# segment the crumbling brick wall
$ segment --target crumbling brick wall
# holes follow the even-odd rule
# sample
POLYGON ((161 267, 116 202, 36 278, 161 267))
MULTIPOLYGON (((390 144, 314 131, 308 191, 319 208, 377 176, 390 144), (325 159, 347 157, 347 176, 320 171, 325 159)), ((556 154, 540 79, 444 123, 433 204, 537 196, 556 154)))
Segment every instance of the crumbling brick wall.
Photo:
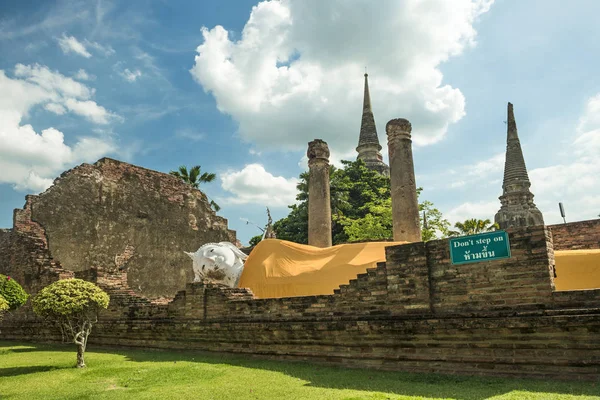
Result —
POLYGON ((568 250, 591 249, 600 249, 600 219, 581 221, 563 224, 550 225, 549 228, 552 233, 554 246, 555 250, 568 250))
MULTIPOLYGON (((172 297, 193 279, 192 262, 182 251, 196 251, 204 243, 224 241, 236 242, 235 232, 227 229, 227 220, 216 215, 204 194, 173 176, 107 158, 103 158, 94 164, 83 164, 62 174, 47 191, 37 196, 27 196, 25 207, 14 214, 14 232, 43 242, 47 250, 46 257, 51 258, 68 271, 83 271, 93 267, 108 271, 126 270, 129 287, 148 297, 172 297)), ((19 250, 14 248, 9 253, 0 242, 0 255, 6 253, 8 257, 28 257, 12 253, 19 250)), ((17 265, 1 267, 15 271, 17 265)))
MULTIPOLYGON (((600 373, 600 290, 554 292, 551 272, 554 264, 552 244, 548 230, 541 226, 509 230, 512 258, 452 266, 449 262, 448 241, 391 246, 386 249, 386 261, 342 286, 331 295, 256 300, 248 289, 233 289, 191 282, 167 304, 146 301, 119 284, 122 279, 116 274, 111 277, 100 271, 88 276, 111 293, 111 303, 90 338, 90 345, 97 344, 236 352, 280 359, 308 360, 341 365, 421 372, 465 373, 482 375, 550 377, 562 379, 597 379, 600 373)), ((4 321, 2 331, 5 338, 45 340, 58 336, 34 319, 19 319, 15 313, 4 321)))

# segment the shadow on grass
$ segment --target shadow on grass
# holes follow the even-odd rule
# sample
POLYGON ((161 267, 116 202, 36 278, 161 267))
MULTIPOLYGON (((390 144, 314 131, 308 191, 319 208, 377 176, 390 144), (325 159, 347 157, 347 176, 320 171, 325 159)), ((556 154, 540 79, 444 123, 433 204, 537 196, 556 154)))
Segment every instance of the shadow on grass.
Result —
POLYGON ((596 396, 600 396, 600 388, 597 382, 585 382, 508 378, 480 377, 460 375, 450 375, 427 373, 415 373, 373 370, 358 368, 349 368, 341 366, 329 366, 298 361, 279 361, 241 355, 195 351, 161 350, 145 350, 114 348, 103 348, 95 351, 122 355, 135 362, 188 362, 226 365, 230 366, 274 371, 306 381, 308 386, 333 389, 345 389, 382 392, 396 395, 477 400, 516 391, 596 396))
MULTIPOLYGON (((116 347, 97 347, 93 345, 88 348, 88 353, 100 353, 124 356, 128 362, 182 362, 199 363, 265 370, 276 372, 306 381, 306 386, 333 389, 345 389, 381 392, 398 395, 443 398, 451 398, 465 400, 478 400, 517 391, 577 395, 600 396, 600 387, 595 382, 578 382, 508 378, 479 377, 383 371, 322 365, 296 361, 278 361, 236 354, 170 350, 138 349, 116 347)), ((0 376, 7 376, 46 371, 59 368, 43 366, 0 369, 0 376)), ((53 351, 72 350, 70 345, 63 345, 33 344, 36 351, 53 351)), ((14 346, 14 343, 0 342, 0 345, 14 346)))
POLYGON ((23 366, 25 367, 0 368, 0 377, 10 377, 35 373, 44 372, 55 370, 62 369, 62 368, 54 366, 23 366))

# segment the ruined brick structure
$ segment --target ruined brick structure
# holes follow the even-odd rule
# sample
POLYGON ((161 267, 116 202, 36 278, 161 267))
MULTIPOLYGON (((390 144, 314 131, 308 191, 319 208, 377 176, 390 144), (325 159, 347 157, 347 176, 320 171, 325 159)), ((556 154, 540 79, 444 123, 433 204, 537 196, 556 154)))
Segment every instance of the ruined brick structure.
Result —
POLYGON ((368 74, 365 73, 363 108, 359 141, 356 151, 358 152, 357 160, 363 160, 368 168, 386 176, 390 176, 390 169, 383 161, 381 153, 382 146, 380 145, 373 113, 371 103, 368 81, 368 74))
POLYGON ((531 183, 529 179, 519 138, 512 104, 508 102, 507 111, 507 143, 503 182, 503 193, 500 197, 501 207, 495 216, 495 222, 503 229, 514 227, 519 227, 539 225, 544 225, 543 216, 533 201, 534 196, 530 190, 531 183))
MULTIPOLYGON (((555 292, 553 282, 554 252, 551 232, 544 226, 508 229, 512 256, 506 259, 453 266, 450 261, 448 239, 387 247, 385 262, 343 285, 331 295, 272 299, 254 299, 251 291, 191 283, 168 303, 150 302, 128 289, 124 272, 107 273, 97 269, 75 274, 96 282, 111 294, 111 303, 90 338, 90 345, 98 344, 164 348, 191 349, 245 353, 278 359, 305 360, 333 364, 421 372, 437 372, 505 376, 523 376, 595 380, 600 374, 600 290, 555 292)), ((2 322, 3 337, 7 339, 60 340, 60 336, 43 325, 23 307, 2 322)), ((48 269, 58 268, 47 264, 48 269)))
POLYGON ((62 174, 47 191, 37 196, 27 196, 24 209, 14 211, 14 229, 0 232, 0 271, 15 276, 31 292, 40 281, 41 267, 51 262, 69 272, 85 271, 93 267, 111 273, 126 269, 129 286, 134 290, 148 297, 172 297, 193 279, 192 262, 182 251, 196 251, 203 243, 225 241, 236 242, 235 232, 227 229, 227 220, 216 215, 204 194, 173 176, 107 158, 103 158, 94 164, 83 164, 62 174), (31 251, 25 250, 35 248, 35 257, 31 251))
POLYGON ((553 237, 555 250, 571 250, 594 249, 600 249, 600 219, 594 219, 596 220, 591 220, 575 222, 563 224, 558 224, 549 226, 553 237))

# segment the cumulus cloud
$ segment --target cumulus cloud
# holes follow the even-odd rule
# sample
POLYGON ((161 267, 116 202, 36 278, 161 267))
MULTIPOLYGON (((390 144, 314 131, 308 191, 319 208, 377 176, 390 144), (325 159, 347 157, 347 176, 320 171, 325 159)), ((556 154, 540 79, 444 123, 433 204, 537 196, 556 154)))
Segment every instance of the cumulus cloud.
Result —
POLYGON ((59 45, 64 54, 73 53, 80 55, 86 58, 90 58, 92 55, 87 50, 84 44, 78 40, 73 36, 68 36, 65 34, 63 34, 62 37, 57 39, 59 45))
POLYGON ((114 152, 118 150, 111 136, 95 137, 81 137, 74 141, 74 145, 70 146, 66 144, 63 132, 51 127, 43 129, 39 133, 29 124, 23 124, 23 119, 34 106, 41 106, 48 111, 61 115, 71 112, 83 116, 94 123, 105 124, 113 116, 106 109, 89 99, 94 93, 93 89, 40 65, 27 66, 19 64, 15 67, 14 78, 8 77, 4 71, 0 69, 0 93, 4 94, 0 99, 0 183, 14 184, 15 189, 41 191, 48 187, 56 175, 68 166, 85 161, 93 161, 103 155, 114 152))
POLYGON ((233 171, 224 173, 220 175, 221 183, 221 187, 234 195, 223 200, 231 204, 250 204, 250 203, 273 207, 284 207, 295 202, 297 178, 287 178, 280 176, 275 176, 265 170, 263 166, 259 164, 249 164, 239 171, 233 171))
POLYGON ((443 137, 449 125, 465 115, 465 100, 459 89, 443 84, 439 64, 450 57, 458 55, 475 43, 476 34, 473 25, 477 17, 489 9, 493 0, 420 1, 382 2, 373 7, 372 2, 356 0, 320 1, 316 0, 298 1, 261 1, 252 11, 238 41, 232 40, 227 30, 221 26, 202 30, 204 41, 198 48, 191 74, 195 80, 214 96, 219 110, 232 116, 238 123, 241 137, 263 148, 300 150, 316 136, 328 141, 330 148, 345 154, 355 147, 360 125, 362 107, 363 67, 368 65, 372 102, 380 136, 387 120, 397 117, 408 117, 414 125, 413 138, 416 144, 432 143, 443 137), (377 21, 371 25, 363 21, 377 21))

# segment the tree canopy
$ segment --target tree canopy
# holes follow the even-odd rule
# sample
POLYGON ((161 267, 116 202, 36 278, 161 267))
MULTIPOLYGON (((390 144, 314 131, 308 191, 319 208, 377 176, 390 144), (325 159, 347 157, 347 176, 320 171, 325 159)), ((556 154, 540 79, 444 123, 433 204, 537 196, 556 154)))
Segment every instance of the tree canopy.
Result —
POLYGON ((35 313, 57 325, 60 329, 63 336, 73 341, 77 346, 77 368, 85 367, 84 354, 88 337, 101 309, 107 309, 109 302, 109 295, 94 284, 80 279, 67 279, 57 281, 42 289, 33 299, 33 309, 35 313))
MULTIPOLYGON (((201 173, 201 166, 199 165, 193 166, 189 171, 185 165, 181 165, 178 169, 179 170, 171 171, 168 173, 181 179, 186 183, 197 189, 199 188, 200 183, 207 183, 212 182, 216 178, 216 174, 207 172, 201 173)), ((217 212, 222 208, 218 204, 211 199, 210 204, 214 211, 217 212)))
POLYGON ((0 274, 0 296, 4 298, 7 303, 10 310, 14 310, 23 305, 27 300, 29 296, 21 286, 21 285, 9 276, 7 276, 0 274))
POLYGON ((484 232, 488 232, 493 231, 499 229, 499 225, 497 223, 493 223, 488 219, 483 220, 479 219, 468 219, 463 222, 457 222, 454 226, 456 230, 449 231, 449 236, 457 236, 472 235, 484 232))
MULTIPOLYGON (((355 161, 342 161, 344 167, 340 169, 330 166, 330 184, 332 219, 332 234, 333 244, 373 240, 390 240, 392 236, 392 222, 390 182, 389 178, 367 168, 362 160, 355 161)), ((290 212, 288 216, 274 223, 274 229, 278 238, 304 244, 308 243, 308 172, 303 172, 299 178, 297 199, 299 203, 289 206, 290 212)), ((422 236, 424 241, 446 236, 450 224, 434 206, 432 202, 424 201, 418 205, 421 212, 422 236), (426 213, 427 227, 423 226, 423 213, 426 213)), ((423 190, 418 188, 418 194, 423 190)))

